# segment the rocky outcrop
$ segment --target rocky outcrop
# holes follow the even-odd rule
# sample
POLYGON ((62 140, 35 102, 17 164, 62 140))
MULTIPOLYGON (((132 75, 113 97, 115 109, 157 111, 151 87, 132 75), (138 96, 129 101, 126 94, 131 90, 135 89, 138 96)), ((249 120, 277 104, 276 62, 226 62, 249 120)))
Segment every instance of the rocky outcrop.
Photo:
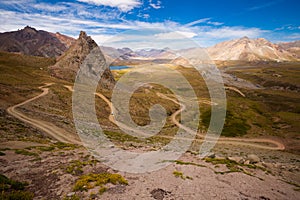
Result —
POLYGON ((28 55, 36 56, 49 57, 57 57, 63 54, 74 40, 74 39, 64 35, 60 34, 54 34, 46 31, 38 30, 28 26, 20 30, 10 32, 0 33, 0 50, 3 51, 20 53, 28 55))
POLYGON ((73 82, 77 73, 81 66, 85 62, 89 62, 87 68, 81 69, 85 75, 90 77, 100 75, 102 68, 104 71, 101 80, 100 85, 106 88, 112 88, 115 82, 112 74, 106 62, 103 54, 95 41, 89 36, 85 32, 81 31, 79 37, 61 57, 59 57, 57 63, 53 66, 50 67, 51 76, 52 75, 58 78, 73 82), (101 70, 96 66, 101 66, 101 70), (97 59, 91 61, 92 58, 97 59))

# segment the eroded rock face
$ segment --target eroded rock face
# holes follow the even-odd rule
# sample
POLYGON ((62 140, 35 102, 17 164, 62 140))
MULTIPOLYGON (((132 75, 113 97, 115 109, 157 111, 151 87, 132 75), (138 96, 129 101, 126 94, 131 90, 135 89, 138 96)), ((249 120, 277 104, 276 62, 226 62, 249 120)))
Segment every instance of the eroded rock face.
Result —
POLYGON ((114 85, 115 81, 111 72, 108 65, 107 65, 103 54, 95 41, 83 31, 81 31, 79 37, 64 54, 60 57, 55 65, 50 67, 51 75, 55 76, 55 77, 69 81, 75 81, 75 78, 78 71, 83 64, 86 66, 84 69, 81 69, 86 76, 93 78, 99 76, 99 74, 103 73, 100 83, 102 87, 111 89, 114 85))

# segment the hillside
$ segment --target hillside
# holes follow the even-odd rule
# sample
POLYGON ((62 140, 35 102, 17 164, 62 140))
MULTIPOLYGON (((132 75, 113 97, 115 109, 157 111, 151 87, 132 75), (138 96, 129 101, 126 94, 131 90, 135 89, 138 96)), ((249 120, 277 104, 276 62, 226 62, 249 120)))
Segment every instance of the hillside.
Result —
POLYGON ((31 27, 27 26, 21 30, 9 32, 0 33, 0 51, 14 52, 29 55, 35 56, 50 57, 57 57, 63 54, 69 47, 74 41, 74 39, 70 37, 63 35, 59 33, 52 33, 45 31, 41 30, 37 30, 31 27))

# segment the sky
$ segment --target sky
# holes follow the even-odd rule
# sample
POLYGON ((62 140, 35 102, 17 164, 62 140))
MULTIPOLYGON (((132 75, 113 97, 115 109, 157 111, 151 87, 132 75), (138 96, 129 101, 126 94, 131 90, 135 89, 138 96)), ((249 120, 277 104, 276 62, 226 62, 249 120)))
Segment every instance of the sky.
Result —
POLYGON ((37 29, 53 32, 59 32, 77 38, 81 30, 85 31, 100 45, 119 47, 129 47, 134 49, 149 48, 163 48, 168 47, 176 49, 198 46, 205 47, 214 45, 219 42, 243 37, 256 38, 264 37, 274 43, 300 40, 300 0, 218 0, 184 0, 72 0, 47 0, 0 0, 0 32, 13 31, 20 29, 28 25, 37 29))

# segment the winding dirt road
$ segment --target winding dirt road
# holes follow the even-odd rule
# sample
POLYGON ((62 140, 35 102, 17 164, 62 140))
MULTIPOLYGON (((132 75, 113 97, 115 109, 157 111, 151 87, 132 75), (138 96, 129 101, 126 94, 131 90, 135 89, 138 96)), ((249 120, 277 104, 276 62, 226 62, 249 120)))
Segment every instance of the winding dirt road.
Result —
POLYGON ((30 125, 39 129, 44 132, 49 136, 59 141, 67 143, 80 144, 80 141, 72 134, 67 132, 63 129, 58 127, 51 123, 29 117, 17 110, 17 108, 35 100, 44 96, 48 94, 49 92, 49 88, 46 88, 54 83, 47 83, 43 86, 38 87, 44 92, 40 94, 23 102, 16 105, 12 106, 7 109, 7 112, 18 119, 30 125))
MULTIPOLYGON (((262 138, 229 138, 221 137, 217 140, 219 144, 226 144, 250 146, 252 147, 265 149, 272 150, 284 150, 285 146, 280 142, 275 140, 262 138), (261 144, 255 144, 258 143, 267 143, 272 145, 274 146, 269 146, 261 144)), ((186 106, 183 104, 181 104, 174 99, 170 98, 165 95, 161 93, 157 93, 157 95, 163 98, 170 100, 179 105, 180 105, 180 109, 175 112, 171 115, 171 119, 174 124, 180 128, 190 133, 195 134, 195 132, 187 127, 186 127, 179 122, 176 118, 180 113, 186 109, 186 106)), ((113 114, 108 117, 110 121, 118 126, 118 125, 125 129, 135 132, 141 135, 145 135, 147 136, 148 135, 144 133, 127 126, 126 125, 119 122, 117 124, 113 114)), ((99 97, 105 101, 108 105, 111 111, 113 110, 113 106, 110 100, 108 99, 103 95, 99 93, 95 93, 95 95, 99 97)), ((232 89, 237 92, 242 96, 245 97, 245 95, 237 89, 232 87, 226 89, 232 89)), ((204 133, 200 135, 197 133, 200 137, 202 139, 194 139, 197 140, 203 141, 205 137, 204 133)), ((160 137, 169 139, 173 139, 173 137, 171 136, 160 136, 160 137)), ((73 91, 73 90, 71 86, 65 86, 68 90, 73 91)), ((179 139, 188 140, 185 138, 181 138, 179 139)), ((208 137, 206 137, 206 139, 211 139, 208 137)), ((210 138, 213 139, 215 138, 210 138)))
MULTIPOLYGON (((237 138, 221 137, 218 139, 218 143, 224 144, 243 145, 259 148, 260 148, 271 150, 283 150, 286 148, 285 147, 282 143, 275 140, 262 138, 237 138), (258 144, 254 144, 257 143, 268 143, 273 145, 275 146, 269 146, 258 144)), ((181 106, 181 109, 177 111, 171 115, 171 119, 175 125, 176 124, 179 128, 181 128, 190 133, 195 134, 192 130, 182 125, 176 118, 179 113, 185 109, 185 105, 178 102, 174 99, 170 98, 163 94, 159 93, 156 94, 161 97, 172 101, 177 104, 181 106)), ((202 133, 201 135, 198 134, 202 140, 206 137, 202 133)), ((207 136, 206 139, 211 139, 207 136)), ((213 139, 215 138, 210 138, 213 139)))
MULTIPOLYGON (((15 109, 48 94, 49 90, 48 86, 52 85, 54 83, 47 83, 43 86, 39 87, 43 92, 40 94, 23 102, 8 108, 7 111, 10 114, 24 122, 29 124, 43 131, 50 136, 58 141, 72 143, 76 144, 80 144, 80 140, 73 135, 67 132, 63 129, 58 127, 51 123, 29 117, 15 109)), ((285 146, 280 142, 271 139, 257 138, 249 139, 251 138, 227 138, 221 137, 218 139, 218 143, 226 144, 239 145, 249 146, 257 148, 267 149, 272 150, 284 150, 285 146), (274 145, 270 146, 262 144, 256 144, 259 143, 266 143, 274 145)), ((175 118, 186 108, 184 104, 180 104, 178 101, 160 93, 157 93, 157 95, 163 98, 170 100, 179 105, 180 105, 180 109, 171 115, 171 119, 175 125, 182 129, 191 133, 195 134, 195 132, 182 124, 175 118)), ((108 99, 103 95, 99 93, 94 93, 106 102, 110 108, 111 112, 113 110, 113 106, 109 99, 108 99)), ((118 125, 122 126, 122 128, 139 133, 140 134, 147 135, 138 130, 135 130, 119 122, 118 121, 118 125)), ((117 125, 114 115, 110 115, 109 120, 113 123, 117 125)), ((64 85, 69 91, 73 91, 73 88, 70 86, 64 85)), ((200 136, 201 139, 196 139, 203 141, 206 135, 202 134, 200 136)), ((170 139, 174 138, 171 136, 161 136, 161 137, 170 139)), ((184 140, 187 138, 181 138, 184 140)))

